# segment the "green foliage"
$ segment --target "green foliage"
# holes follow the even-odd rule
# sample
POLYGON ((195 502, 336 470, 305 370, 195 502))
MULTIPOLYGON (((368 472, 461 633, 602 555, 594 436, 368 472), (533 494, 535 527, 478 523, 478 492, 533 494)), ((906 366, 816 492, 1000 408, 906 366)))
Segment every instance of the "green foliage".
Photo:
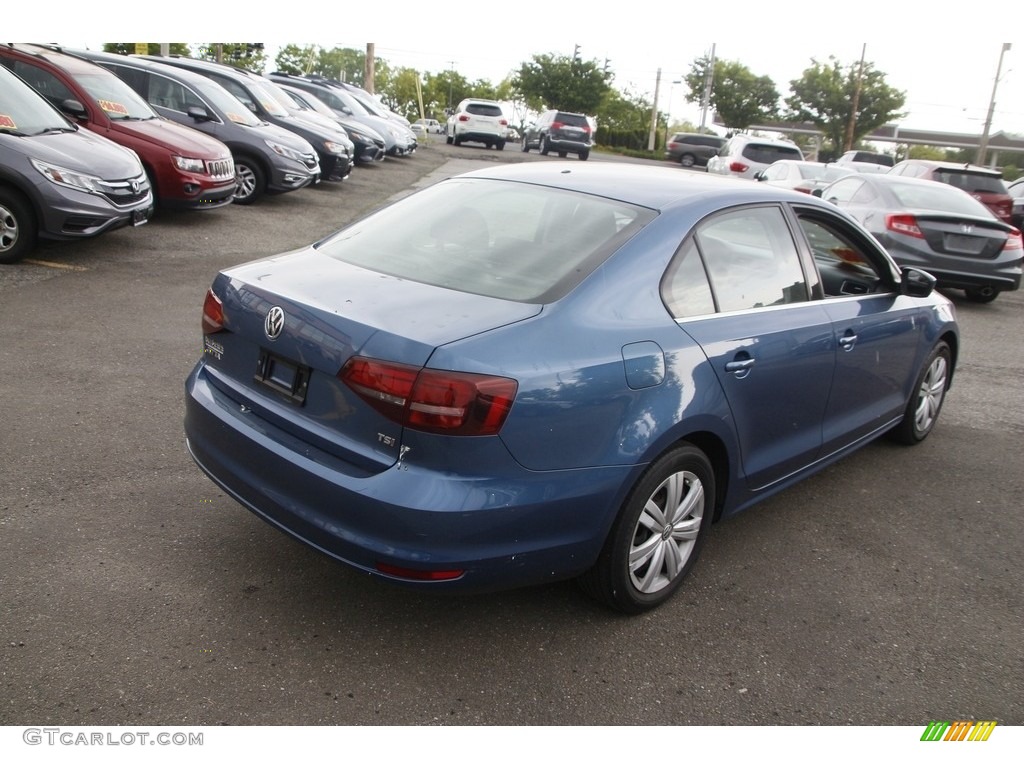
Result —
POLYGON ((199 46, 198 58, 214 61, 260 73, 264 72, 267 62, 263 43, 208 43, 199 46))
POLYGON ((947 160, 947 153, 942 148, 924 145, 911 145, 907 154, 907 159, 937 160, 937 161, 947 160))
MULTIPOLYGON (((105 43, 102 48, 103 52, 125 55, 136 54, 136 43, 105 43)), ((168 46, 168 52, 172 55, 191 56, 191 52, 188 45, 184 43, 170 43, 168 46)), ((147 43, 147 54, 152 55, 161 55, 161 43, 147 43)))
MULTIPOLYGON (((709 104, 729 128, 742 131, 752 125, 777 120, 779 94, 773 81, 768 76, 756 76, 750 69, 736 61, 717 59, 714 63, 714 75, 709 104)), ((700 104, 705 88, 706 76, 710 62, 708 57, 700 57, 693 62, 689 73, 683 77, 689 91, 688 100, 700 104)))
POLYGON ((577 58, 550 54, 535 54, 531 61, 522 63, 512 79, 511 86, 518 92, 529 109, 538 112, 551 108, 593 115, 603 103, 610 89, 609 82, 610 76, 594 61, 583 61, 577 58))
MULTIPOLYGON (((813 122, 824 134, 826 138, 836 148, 845 147, 845 137, 852 111, 860 64, 856 62, 845 67, 834 57, 829 56, 829 63, 820 63, 812 58, 812 65, 805 70, 799 79, 791 81, 790 86, 792 95, 785 100, 790 111, 789 120, 813 122)), ((886 123, 904 116, 901 110, 905 102, 905 94, 886 84, 884 73, 877 71, 872 62, 865 62, 862 74, 856 121, 853 137, 854 144, 865 135, 886 123)))

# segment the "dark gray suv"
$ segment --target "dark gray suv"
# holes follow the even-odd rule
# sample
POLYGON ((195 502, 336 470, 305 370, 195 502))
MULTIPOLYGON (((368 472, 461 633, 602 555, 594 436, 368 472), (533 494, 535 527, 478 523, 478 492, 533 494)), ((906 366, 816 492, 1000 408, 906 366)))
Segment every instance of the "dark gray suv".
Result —
POLYGON ((586 116, 582 114, 553 110, 548 110, 540 115, 534 125, 527 129, 522 141, 521 151, 527 152, 532 148, 537 148, 543 156, 556 151, 562 159, 569 153, 575 153, 581 161, 587 160, 593 144, 592 128, 586 116))
POLYGON ((681 132, 673 134, 666 145, 665 155, 667 159, 677 162, 684 167, 706 167, 709 158, 715 155, 724 145, 727 139, 712 134, 690 133, 681 132))
POLYGON ((149 181, 138 157, 133 151, 86 130, 81 130, 65 118, 24 81, 4 67, 0 67, 0 91, 3 95, 3 106, 0 112, 0 263, 10 263, 22 258, 32 250, 38 237, 67 240, 94 236, 119 227, 146 223, 153 209, 153 198, 149 181))

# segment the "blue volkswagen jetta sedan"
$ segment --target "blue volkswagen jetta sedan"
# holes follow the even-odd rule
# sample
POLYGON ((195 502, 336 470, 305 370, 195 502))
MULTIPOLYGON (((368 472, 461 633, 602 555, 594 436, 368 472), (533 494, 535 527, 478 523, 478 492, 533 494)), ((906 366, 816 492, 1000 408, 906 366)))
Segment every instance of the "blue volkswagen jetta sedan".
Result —
POLYGON ((377 577, 436 590, 481 591, 577 577, 588 592, 623 612, 639 613, 665 602, 692 568, 712 521, 735 514, 885 434, 912 445, 931 433, 951 382, 960 342, 954 309, 925 271, 898 268, 873 237, 843 211, 810 196, 728 178, 679 175, 671 169, 628 164, 550 162, 495 167, 448 179, 397 202, 306 248, 221 271, 203 305, 204 353, 187 380, 185 430, 192 457, 213 480, 258 515, 310 546, 377 577))

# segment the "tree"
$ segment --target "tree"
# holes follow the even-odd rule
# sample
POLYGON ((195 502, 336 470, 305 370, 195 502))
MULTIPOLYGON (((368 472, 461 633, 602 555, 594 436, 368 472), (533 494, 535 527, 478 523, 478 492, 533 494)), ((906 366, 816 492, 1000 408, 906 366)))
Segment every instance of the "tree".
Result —
MULTIPOLYGON (((136 43, 105 43, 102 48, 103 52, 125 55, 136 54, 136 43)), ((170 43, 168 47, 168 52, 172 55, 191 56, 191 52, 189 46, 184 43, 170 43)), ((161 55, 161 43, 147 43, 147 54, 152 55, 161 55)))
MULTIPOLYGON (((837 149, 845 146, 845 139, 858 86, 859 61, 845 67, 834 57, 830 56, 828 64, 812 59, 812 65, 805 70, 800 78, 790 82, 791 95, 785 100, 792 120, 812 122, 823 132, 827 140, 837 149)), ((905 102, 905 94, 886 84, 884 73, 877 71, 872 62, 864 62, 857 100, 858 105, 853 135, 854 144, 871 131, 893 120, 903 117, 901 110, 905 102)))
POLYGON ((610 90, 609 75, 594 61, 583 61, 576 57, 558 56, 551 54, 534 54, 532 61, 522 63, 512 78, 512 85, 530 109, 539 112, 547 108, 555 108, 567 111, 594 115, 610 90))
POLYGON ((252 71, 263 73, 267 62, 263 43, 209 43, 201 45, 199 49, 198 58, 215 61, 252 71))
MULTIPOLYGON (((709 103, 728 128, 741 131, 755 124, 776 120, 780 96, 772 79, 766 76, 757 76, 747 67, 736 61, 716 59, 714 63, 714 74, 709 103)), ((688 100, 699 104, 703 98, 707 73, 710 62, 708 57, 704 56, 694 60, 689 73, 683 77, 689 89, 688 100)))

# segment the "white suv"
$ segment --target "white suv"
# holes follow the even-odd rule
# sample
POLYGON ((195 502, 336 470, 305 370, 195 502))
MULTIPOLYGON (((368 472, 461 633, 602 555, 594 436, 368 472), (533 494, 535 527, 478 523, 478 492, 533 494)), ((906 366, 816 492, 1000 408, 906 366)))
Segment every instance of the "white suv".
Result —
POLYGON ((465 141, 484 143, 489 148, 503 149, 507 138, 508 122, 503 113, 500 102, 478 99, 465 99, 459 104, 455 113, 448 118, 446 126, 447 144, 459 145, 465 141))
POLYGON ((752 179, 759 172, 778 160, 804 160, 803 154, 798 146, 791 142, 783 140, 775 140, 740 134, 731 138, 717 155, 711 157, 707 163, 707 172, 752 179))

